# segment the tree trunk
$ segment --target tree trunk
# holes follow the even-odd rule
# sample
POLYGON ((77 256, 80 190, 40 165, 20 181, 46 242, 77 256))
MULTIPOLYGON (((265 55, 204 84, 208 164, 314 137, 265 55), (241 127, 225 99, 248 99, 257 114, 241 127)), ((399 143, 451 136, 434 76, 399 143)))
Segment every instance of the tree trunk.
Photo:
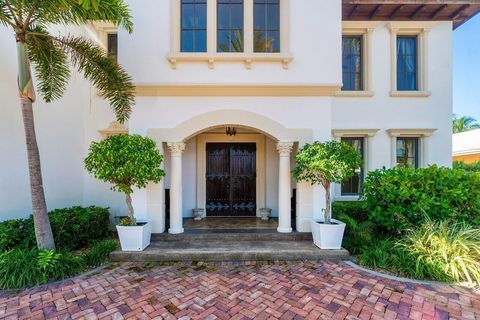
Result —
POLYGON ((134 213, 134 209, 132 205, 132 201, 130 193, 126 193, 126 202, 128 210, 128 216, 129 216, 131 220, 133 225, 137 224, 135 222, 134 213))
POLYGON ((55 245, 53 235, 48 215, 44 192, 42 180, 41 165, 39 152, 36 138, 33 113, 32 102, 22 98, 22 113, 25 131, 30 179, 33 218, 37 245, 39 249, 46 249, 55 250, 55 245))
POLYGON ((41 165, 40 158, 35 131, 33 111, 33 102, 35 98, 29 66, 29 63, 25 43, 17 40, 17 52, 19 72, 18 78, 19 92, 21 101, 22 115, 24 125, 29 169, 32 206, 32 211, 37 245, 39 249, 44 249, 55 250, 55 245, 53 235, 48 215, 42 180, 41 165))
POLYGON ((324 185, 324 187, 326 194, 326 205, 324 215, 324 223, 326 224, 330 224, 331 222, 331 213, 330 215, 331 210, 331 206, 330 189, 330 183, 328 183, 324 185))

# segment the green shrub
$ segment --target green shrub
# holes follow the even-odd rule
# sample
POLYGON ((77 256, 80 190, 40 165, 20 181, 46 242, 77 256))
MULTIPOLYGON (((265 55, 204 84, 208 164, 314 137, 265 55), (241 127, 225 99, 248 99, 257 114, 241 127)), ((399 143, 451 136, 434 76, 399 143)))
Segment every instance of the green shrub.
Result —
POLYGON ((339 221, 340 220, 347 224, 346 225, 345 232, 342 245, 352 254, 356 254, 360 253, 363 248, 371 245, 372 241, 374 238, 374 228, 375 226, 373 222, 369 220, 363 221, 358 221, 347 214, 343 213, 338 216, 339 221))
POLYGON ((84 268, 83 260, 68 253, 61 253, 53 251, 40 251, 36 249, 14 249, 0 254, 0 288, 4 289, 19 288, 47 283, 48 281, 61 280, 81 272, 84 268))
POLYGON ((364 184, 364 192, 365 208, 373 221, 397 235, 403 231, 421 223, 427 217, 435 221, 445 220, 454 221, 464 221, 477 226, 480 222, 480 175, 469 173, 463 170, 444 168, 440 168, 436 166, 421 169, 401 168, 383 169, 370 172, 367 177, 364 184))
POLYGON ((366 221, 369 219, 368 212, 365 208, 365 203, 362 201, 337 201, 332 204, 332 213, 334 218, 339 218, 341 215, 346 214, 357 221, 366 221))
MULTIPOLYGON (((49 213, 49 217, 55 240, 56 245, 59 250, 74 250, 82 248, 86 246, 92 241, 104 239, 108 235, 109 219, 109 213, 108 209, 96 207, 86 207, 88 208, 76 207, 55 210, 49 213)), ((0 252, 16 248, 31 249, 36 247, 36 243, 32 216, 28 219, 10 220, 0 223, 0 252)))
POLYGON ((87 267, 96 267, 102 264, 108 259, 109 253, 117 249, 119 245, 118 240, 111 239, 107 239, 95 243, 82 254, 82 258, 84 262, 87 267))
POLYGON ((454 161, 453 164, 453 168, 456 169, 460 169, 469 172, 480 173, 480 161, 478 161, 471 163, 466 163, 462 161, 454 161))
POLYGON ((377 242, 373 245, 363 248, 361 253, 358 257, 359 263, 370 268, 388 270, 394 272, 397 270, 394 270, 396 265, 395 261, 397 260, 398 250, 396 250, 395 243, 392 239, 384 239, 377 242))
POLYGON ((414 268, 402 269, 404 274, 417 278, 430 278, 435 280, 452 281, 462 281, 475 282, 480 285, 480 229, 474 229, 464 223, 453 223, 446 221, 436 222, 428 221, 420 227, 413 229, 404 237, 397 242, 396 246, 411 257, 415 262, 414 268))

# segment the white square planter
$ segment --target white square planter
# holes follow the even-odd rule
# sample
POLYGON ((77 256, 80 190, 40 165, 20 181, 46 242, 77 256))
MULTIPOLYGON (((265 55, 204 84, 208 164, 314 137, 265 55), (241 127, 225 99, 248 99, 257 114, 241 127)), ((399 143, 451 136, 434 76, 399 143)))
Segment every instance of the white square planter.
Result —
POLYGON ((331 222, 333 222, 336 224, 324 224, 322 220, 311 220, 311 227, 314 244, 321 249, 341 249, 342 242, 345 228, 345 223, 331 218, 331 222))
POLYGON ((116 226, 118 234, 120 241, 122 251, 142 251, 150 244, 151 236, 151 223, 145 223, 147 224, 136 226, 116 226))

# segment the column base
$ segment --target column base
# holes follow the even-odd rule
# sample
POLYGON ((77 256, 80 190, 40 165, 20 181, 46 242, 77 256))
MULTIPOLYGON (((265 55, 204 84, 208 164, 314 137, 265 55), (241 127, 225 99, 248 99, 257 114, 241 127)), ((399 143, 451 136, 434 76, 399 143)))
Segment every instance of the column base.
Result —
POLYGON ((184 228, 175 229, 169 228, 168 233, 173 234, 179 234, 184 233, 184 228))
POLYGON ((277 230, 277 232, 282 233, 290 233, 292 232, 292 228, 284 228, 278 227, 277 230))

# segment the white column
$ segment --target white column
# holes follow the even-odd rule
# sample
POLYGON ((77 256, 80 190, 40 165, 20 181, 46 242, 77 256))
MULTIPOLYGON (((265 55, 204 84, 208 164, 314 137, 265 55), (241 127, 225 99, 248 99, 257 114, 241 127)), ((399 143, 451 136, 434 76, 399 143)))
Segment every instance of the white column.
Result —
POLYGON ((293 146, 293 142, 278 142, 277 145, 277 149, 279 153, 279 221, 279 225, 276 231, 283 233, 287 233, 292 232, 291 223, 291 180, 290 157, 291 151, 293 146))
POLYGON ((184 231, 183 227, 182 212, 183 212, 182 205, 182 154, 185 149, 185 143, 181 142, 172 142, 167 144, 171 154, 171 165, 170 200, 170 227, 168 231, 169 233, 174 234, 183 233, 184 231))
POLYGON ((422 160, 423 167, 427 167, 430 163, 429 162, 429 136, 425 135, 427 136, 420 137, 419 140, 421 152, 420 156, 422 160))

